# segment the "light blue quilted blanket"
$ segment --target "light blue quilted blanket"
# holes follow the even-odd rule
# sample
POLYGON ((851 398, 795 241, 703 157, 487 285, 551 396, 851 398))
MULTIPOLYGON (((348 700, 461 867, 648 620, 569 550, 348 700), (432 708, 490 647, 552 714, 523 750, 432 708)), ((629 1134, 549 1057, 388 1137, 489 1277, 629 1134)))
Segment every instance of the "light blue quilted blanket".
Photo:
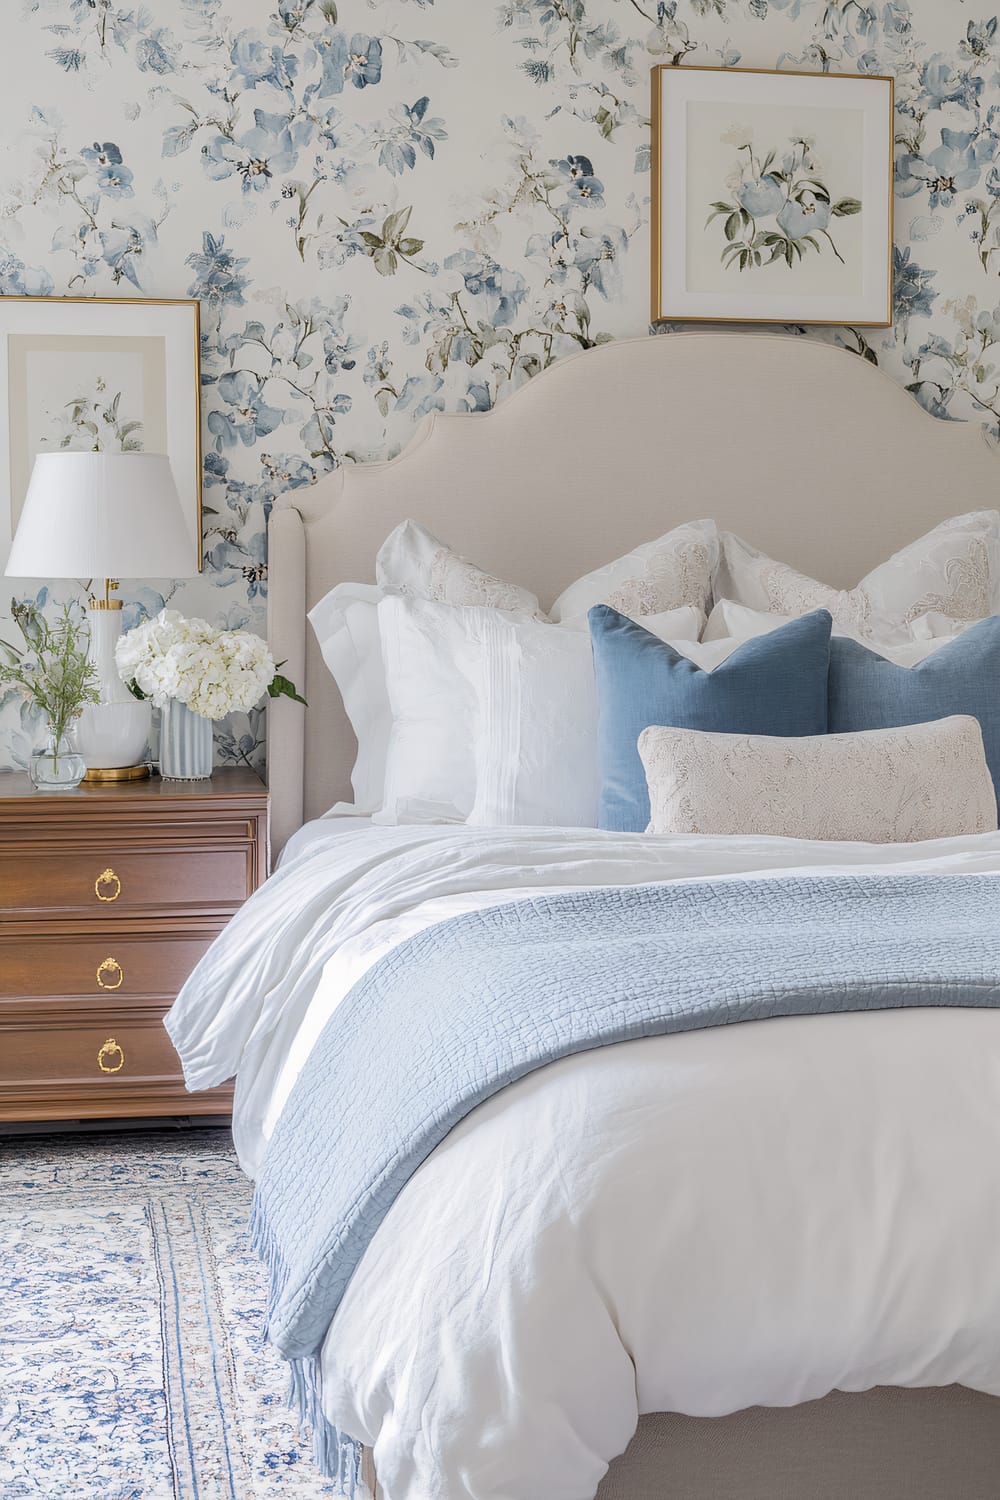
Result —
POLYGON ((293 1383, 303 1415, 313 1422, 324 1471, 351 1482, 354 1446, 326 1424, 317 1404, 316 1355, 358 1261, 406 1181, 451 1128, 480 1103, 519 1077, 569 1054, 634 1038, 780 1016, 912 1006, 999 1006, 1000 1002, 1000 881, 990 876, 893 875, 724 880, 569 892, 472 912, 423 931, 376 964, 338 1007, 308 1058, 273 1135, 254 1200, 254 1237, 271 1273, 268 1337, 293 1365, 293 1383))

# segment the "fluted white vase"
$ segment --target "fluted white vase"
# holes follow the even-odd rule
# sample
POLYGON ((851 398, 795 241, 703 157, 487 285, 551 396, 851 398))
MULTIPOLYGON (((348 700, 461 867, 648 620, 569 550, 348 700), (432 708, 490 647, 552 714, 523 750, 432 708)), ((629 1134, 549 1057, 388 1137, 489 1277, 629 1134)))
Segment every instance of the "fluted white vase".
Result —
POLYGON ((168 780, 203 780, 211 777, 213 757, 213 726, 211 720, 190 710, 186 704, 176 700, 168 700, 161 713, 159 758, 161 777, 168 780))

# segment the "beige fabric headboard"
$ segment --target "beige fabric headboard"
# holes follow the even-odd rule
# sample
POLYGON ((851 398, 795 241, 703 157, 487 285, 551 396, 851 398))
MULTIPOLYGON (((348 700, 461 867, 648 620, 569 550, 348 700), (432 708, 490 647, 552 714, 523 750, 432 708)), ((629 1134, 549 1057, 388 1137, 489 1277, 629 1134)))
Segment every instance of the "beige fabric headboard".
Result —
POLYGON ((850 586, 879 561, 950 514, 996 505, 1000 491, 1000 461, 991 453, 979 427, 933 419, 894 381, 857 356, 818 341, 779 335, 691 332, 612 342, 555 364, 489 414, 429 415, 403 453, 386 463, 342 467, 309 491, 295 490, 279 498, 269 526, 269 618, 273 653, 309 699, 308 711, 282 698, 271 703, 268 740, 274 852, 304 820, 318 816, 339 799, 349 800, 355 741, 304 614, 338 581, 372 581, 376 550, 394 525, 412 516, 481 566, 535 590, 545 606, 574 578, 685 520, 709 516, 779 557, 836 586, 850 586))

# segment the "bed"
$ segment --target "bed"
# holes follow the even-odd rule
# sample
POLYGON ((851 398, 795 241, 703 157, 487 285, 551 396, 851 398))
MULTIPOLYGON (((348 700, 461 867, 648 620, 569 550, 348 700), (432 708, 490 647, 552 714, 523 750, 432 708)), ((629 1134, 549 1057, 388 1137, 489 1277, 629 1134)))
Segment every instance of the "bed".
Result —
MULTIPOLYGON (((375 1443, 389 1500, 458 1500, 459 1495, 577 1500, 756 1500, 993 1495, 1000 1448, 1000 1371, 983 1358, 983 1329, 1000 1328, 1000 1290, 987 1253, 1000 1231, 1000 1065, 995 1011, 915 1011, 812 1018, 635 1041, 572 1057, 524 1078, 468 1116, 413 1176, 367 1250, 334 1320, 340 1348, 322 1366, 328 1399, 344 1429, 375 1443), (498 1416, 512 1382, 470 1345, 455 1356, 476 1420, 476 1455, 463 1451, 462 1392, 433 1409, 437 1340, 450 1337, 440 1286, 451 1286, 439 1239, 470 1245, 499 1204, 481 1189, 516 1114, 544 1142, 546 1129, 626 1090, 654 1116, 665 1077, 692 1109, 687 1119, 659 1118, 659 1149, 694 1131, 704 1148, 695 1167, 660 1184, 703 1235, 706 1286, 689 1292, 693 1320, 677 1319, 670 1359, 643 1326, 642 1300, 629 1310, 592 1264, 565 1274, 567 1292, 510 1319, 518 1338, 533 1320, 541 1344, 511 1349, 512 1371, 534 1358, 544 1376, 508 1430, 498 1416), (739 1236, 756 1200, 740 1198, 774 1141, 812 1161, 820 1188, 781 1195, 773 1225, 787 1221, 786 1258, 766 1262, 739 1236), (615 1397, 586 1380, 572 1421, 544 1382, 576 1379, 608 1360, 615 1397), (976 1139, 958 1163, 944 1121, 958 1119, 970 1092, 977 1098, 976 1139), (849 1202, 865 1247, 850 1266, 831 1214, 849 1202), (932 1244, 924 1264, 888 1274, 889 1245, 932 1244), (745 1125, 738 1150, 707 1103, 714 1087, 745 1125), (923 1118, 930 1098, 927 1149, 916 1170, 901 1126, 923 1118), (574 1294, 605 1287, 604 1315, 574 1322, 574 1294), (832 1243, 828 1307, 804 1268, 832 1243), (876 1157, 857 1192, 841 1180, 844 1162, 866 1162, 866 1139, 876 1157), (419 1466, 421 1440, 449 1455, 440 1482, 419 1466), (974 1233, 937 1292, 963 1214, 974 1233), (734 1216, 701 1220, 708 1181, 734 1216), (699 1364, 699 1394, 663 1400, 699 1364), (919 1188, 911 1201, 893 1187, 902 1160, 919 1188), (928 1310, 941 1297, 939 1337, 927 1335, 928 1310), (734 1257, 710 1242, 724 1228, 738 1246, 734 1257), (905 1327, 924 1329, 921 1346, 903 1348, 905 1327), (856 1293, 852 1322, 842 1318, 846 1285, 856 1293), (782 1127, 783 1110, 797 1119, 798 1142, 782 1127), (630 1335, 601 1345, 608 1323, 630 1335)), ((937 422, 868 362, 816 341, 733 333, 677 335, 612 343, 557 365, 489 415, 431 415, 397 460, 343 468, 313 490, 282 496, 270 522, 270 612, 273 653, 310 702, 308 712, 281 699, 271 705, 269 762, 274 855, 293 841, 274 886, 288 932, 273 930, 262 965, 298 944, 318 972, 352 940, 366 957, 477 903, 583 888, 715 874, 767 880, 777 872, 871 874, 879 858, 855 845, 790 848, 787 840, 682 841, 649 850, 651 865, 626 872, 615 840, 533 830, 369 829, 321 822, 333 803, 349 799, 354 743, 341 703, 305 624, 305 612, 339 581, 370 579, 377 547, 396 524, 412 515, 499 576, 518 578, 547 604, 576 575, 694 515, 709 515, 801 568, 841 586, 948 515, 993 501, 998 463, 976 427, 937 422), (345 924, 325 950, 312 912, 336 912, 345 924)), ((271 1021, 250 998, 241 1036, 218 1046, 222 1012, 180 1038, 193 1087, 230 1056, 240 1059, 235 1129, 244 1163, 256 1172, 320 1024, 307 987, 290 995, 270 972, 271 1021)), ((989 834, 892 855, 913 876, 1000 872, 1000 838, 989 834)), ((535 1218, 529 1194, 522 1222, 571 1266, 566 1213, 535 1218)), ((621 1197, 616 1244, 593 1252, 626 1259, 651 1222, 621 1197)), ((213 994, 236 961, 240 929, 201 982, 213 994)), ((640 1130, 623 1145, 617 1184, 643 1171, 640 1130)), ((555 1166, 539 1157, 537 1180, 551 1197, 572 1153, 555 1166)), ((525 1192, 517 1163, 496 1174, 504 1192, 525 1192)), ((378 1099, 381 1061, 372 1054, 363 1097, 378 1099)), ((504 1287, 490 1306, 504 1318, 504 1287)), ((348 987, 350 963, 332 984, 348 987)))

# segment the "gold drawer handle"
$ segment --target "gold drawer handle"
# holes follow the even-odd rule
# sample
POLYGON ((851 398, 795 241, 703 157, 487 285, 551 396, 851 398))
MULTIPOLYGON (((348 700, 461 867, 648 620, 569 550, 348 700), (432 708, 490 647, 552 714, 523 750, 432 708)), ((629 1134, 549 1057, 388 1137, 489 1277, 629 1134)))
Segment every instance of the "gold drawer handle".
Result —
POLYGON ((124 972, 117 960, 110 956, 101 963, 96 972, 97 984, 104 990, 116 990, 120 988, 124 980, 124 972), (113 982, 106 982, 104 975, 111 976, 113 982), (117 974, 117 979, 113 978, 117 974))
POLYGON ((94 887, 96 898, 103 902, 113 902, 121 895, 122 885, 120 878, 112 868, 108 867, 96 879, 94 887), (113 894, 106 894, 101 888, 114 885, 113 894))
POLYGON ((98 1052, 97 1059, 100 1070, 105 1073, 112 1074, 121 1071, 125 1064, 125 1057, 123 1049, 112 1036, 104 1042, 98 1052))

